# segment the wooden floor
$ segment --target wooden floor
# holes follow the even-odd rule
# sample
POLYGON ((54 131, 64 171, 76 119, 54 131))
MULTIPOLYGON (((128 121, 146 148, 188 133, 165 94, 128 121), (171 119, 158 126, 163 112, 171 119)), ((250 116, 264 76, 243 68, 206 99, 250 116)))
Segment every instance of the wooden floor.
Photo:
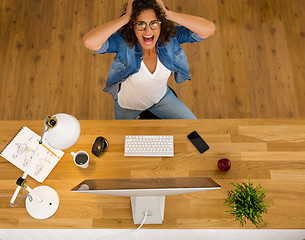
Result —
MULTIPOLYGON (((188 0, 166 0, 165 2, 171 10, 202 16, 216 23, 217 29, 215 35, 203 42, 183 45, 189 62, 192 81, 177 85, 171 77, 169 83, 184 103, 200 118, 305 118, 305 0, 188 0)), ((120 15, 124 0, 0 0, 0 120, 44 119, 47 115, 64 112, 74 115, 79 119, 113 119, 113 101, 110 95, 102 92, 111 62, 114 55, 97 55, 84 48, 81 40, 83 35, 94 26, 108 21, 120 15)))

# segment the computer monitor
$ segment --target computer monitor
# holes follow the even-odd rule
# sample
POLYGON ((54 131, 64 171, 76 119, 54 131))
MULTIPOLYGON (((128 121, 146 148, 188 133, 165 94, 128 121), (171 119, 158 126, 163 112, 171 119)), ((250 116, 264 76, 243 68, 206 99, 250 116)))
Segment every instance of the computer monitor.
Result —
POLYGON ((219 189, 222 187, 209 177, 172 177, 170 178, 135 178, 113 179, 88 179, 83 181, 70 191, 74 192, 96 194, 104 195, 121 196, 130 197, 134 224, 140 224, 143 220, 145 211, 148 210, 148 215, 144 224, 162 224, 164 218, 165 196, 198 192, 203 191, 219 189))

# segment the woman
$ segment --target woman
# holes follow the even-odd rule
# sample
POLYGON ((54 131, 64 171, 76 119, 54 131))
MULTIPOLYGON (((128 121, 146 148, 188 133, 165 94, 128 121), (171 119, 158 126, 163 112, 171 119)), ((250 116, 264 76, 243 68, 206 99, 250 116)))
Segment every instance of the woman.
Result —
POLYGON ((194 115, 172 92, 167 86, 167 80, 173 71, 176 83, 181 83, 188 79, 190 80, 188 64, 182 48, 180 44, 187 42, 198 42, 212 35, 215 30, 215 25, 211 22, 205 19, 198 17, 174 12, 167 9, 162 0, 128 0, 126 11, 121 17, 97 27, 88 32, 83 39, 84 45, 89 49, 101 54, 108 53, 117 53, 109 71, 105 89, 103 90, 113 95, 115 102, 115 119, 136 119, 139 114, 147 109, 160 118, 169 119, 197 119, 194 115), (174 26, 175 22, 179 26, 174 26))

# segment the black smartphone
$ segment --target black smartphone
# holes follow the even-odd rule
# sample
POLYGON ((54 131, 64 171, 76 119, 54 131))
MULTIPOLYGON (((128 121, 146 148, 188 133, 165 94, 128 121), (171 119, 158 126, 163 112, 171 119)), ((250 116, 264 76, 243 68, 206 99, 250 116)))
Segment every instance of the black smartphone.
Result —
POLYGON ((203 153, 209 149, 209 146, 207 144, 196 131, 194 131, 187 136, 188 138, 192 143, 198 150, 201 153, 203 153))

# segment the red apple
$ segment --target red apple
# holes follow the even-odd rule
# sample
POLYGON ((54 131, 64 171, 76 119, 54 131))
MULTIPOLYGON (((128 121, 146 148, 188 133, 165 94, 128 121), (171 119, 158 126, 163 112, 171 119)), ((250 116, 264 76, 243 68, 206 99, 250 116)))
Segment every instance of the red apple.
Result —
POLYGON ((218 161, 218 166, 219 170, 224 172, 229 170, 231 168, 231 164, 230 160, 226 158, 223 158, 218 161))

